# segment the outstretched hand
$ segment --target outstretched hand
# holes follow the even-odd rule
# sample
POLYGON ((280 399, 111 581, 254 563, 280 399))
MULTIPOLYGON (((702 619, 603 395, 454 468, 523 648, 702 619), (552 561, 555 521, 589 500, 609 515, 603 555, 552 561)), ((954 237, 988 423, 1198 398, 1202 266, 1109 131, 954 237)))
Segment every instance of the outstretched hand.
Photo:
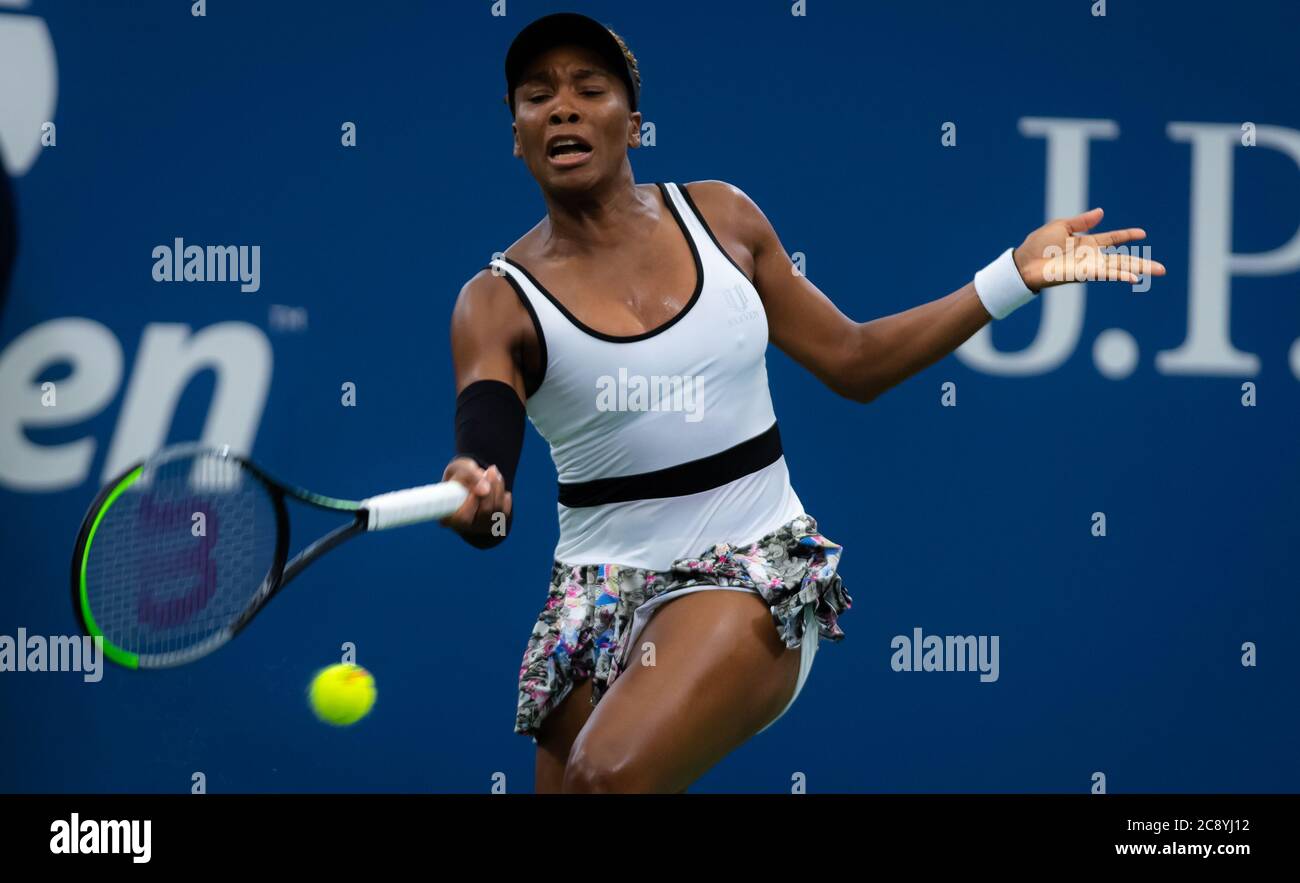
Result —
POLYGON ((1117 281, 1135 283, 1144 275, 1164 276, 1167 270, 1161 263, 1132 254, 1103 252, 1102 249, 1144 239, 1147 233, 1139 227, 1094 234, 1086 233, 1101 221, 1104 213, 1100 207, 1070 218, 1056 219, 1033 231, 1013 253, 1016 265, 1027 287, 1036 292, 1048 287, 1079 281, 1117 281))

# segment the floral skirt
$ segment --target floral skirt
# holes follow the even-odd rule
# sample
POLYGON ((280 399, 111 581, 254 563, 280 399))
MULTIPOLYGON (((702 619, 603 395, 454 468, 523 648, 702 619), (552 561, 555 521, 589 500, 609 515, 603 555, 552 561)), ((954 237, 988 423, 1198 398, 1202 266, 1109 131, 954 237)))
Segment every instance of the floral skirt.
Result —
POLYGON ((641 619, 636 612, 669 593, 696 586, 756 591, 767 604, 779 635, 789 649, 801 646, 806 622, 817 622, 818 637, 838 641, 844 637, 837 618, 853 603, 836 571, 843 548, 818 533, 815 519, 803 513, 771 533, 741 549, 722 542, 695 558, 678 559, 666 570, 657 571, 606 564, 571 565, 554 562, 548 596, 529 639, 521 664, 515 732, 535 739, 542 720, 583 680, 592 678, 591 704, 596 705, 624 668, 641 619), (815 616, 810 620, 802 615, 810 604, 815 616))

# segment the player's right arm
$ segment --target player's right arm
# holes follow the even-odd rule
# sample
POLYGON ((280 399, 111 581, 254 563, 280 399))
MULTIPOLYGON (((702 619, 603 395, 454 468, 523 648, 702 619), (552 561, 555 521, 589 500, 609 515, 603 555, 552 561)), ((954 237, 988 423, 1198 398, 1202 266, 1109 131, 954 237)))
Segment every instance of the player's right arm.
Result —
POLYGON ((451 321, 451 346, 457 394, 456 423, 457 452, 444 471, 443 480, 457 480, 471 492, 459 510, 440 522, 458 532, 468 543, 484 549, 502 542, 511 519, 513 479, 523 441, 524 428, 525 374, 537 350, 536 332, 527 313, 507 280, 484 268, 463 286, 453 309, 451 321))

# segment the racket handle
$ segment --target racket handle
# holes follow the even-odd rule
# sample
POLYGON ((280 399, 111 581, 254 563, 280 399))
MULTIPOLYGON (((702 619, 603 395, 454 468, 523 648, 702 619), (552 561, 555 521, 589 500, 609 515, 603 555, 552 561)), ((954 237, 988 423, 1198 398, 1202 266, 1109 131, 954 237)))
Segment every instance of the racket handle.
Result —
POLYGON ((466 488, 458 482, 448 481, 434 484, 386 493, 362 500, 359 505, 368 512, 367 531, 380 530, 444 518, 459 509, 468 495, 466 488))

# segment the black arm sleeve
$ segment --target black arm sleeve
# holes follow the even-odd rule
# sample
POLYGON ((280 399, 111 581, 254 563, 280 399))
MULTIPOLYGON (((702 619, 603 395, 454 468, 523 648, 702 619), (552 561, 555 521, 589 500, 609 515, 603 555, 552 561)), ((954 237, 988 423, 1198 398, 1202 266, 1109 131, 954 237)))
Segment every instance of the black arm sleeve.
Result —
MULTIPOLYGON (((502 475, 506 490, 511 491, 522 448, 524 435, 525 409, 516 392, 510 385, 500 380, 489 379, 476 381, 468 385, 457 397, 455 417, 456 455, 472 458, 482 469, 495 464, 502 475)), ((491 548, 504 540, 505 536, 460 533, 461 537, 477 548, 491 548)), ((513 511, 506 519, 506 536, 509 532, 513 518, 513 511)))

